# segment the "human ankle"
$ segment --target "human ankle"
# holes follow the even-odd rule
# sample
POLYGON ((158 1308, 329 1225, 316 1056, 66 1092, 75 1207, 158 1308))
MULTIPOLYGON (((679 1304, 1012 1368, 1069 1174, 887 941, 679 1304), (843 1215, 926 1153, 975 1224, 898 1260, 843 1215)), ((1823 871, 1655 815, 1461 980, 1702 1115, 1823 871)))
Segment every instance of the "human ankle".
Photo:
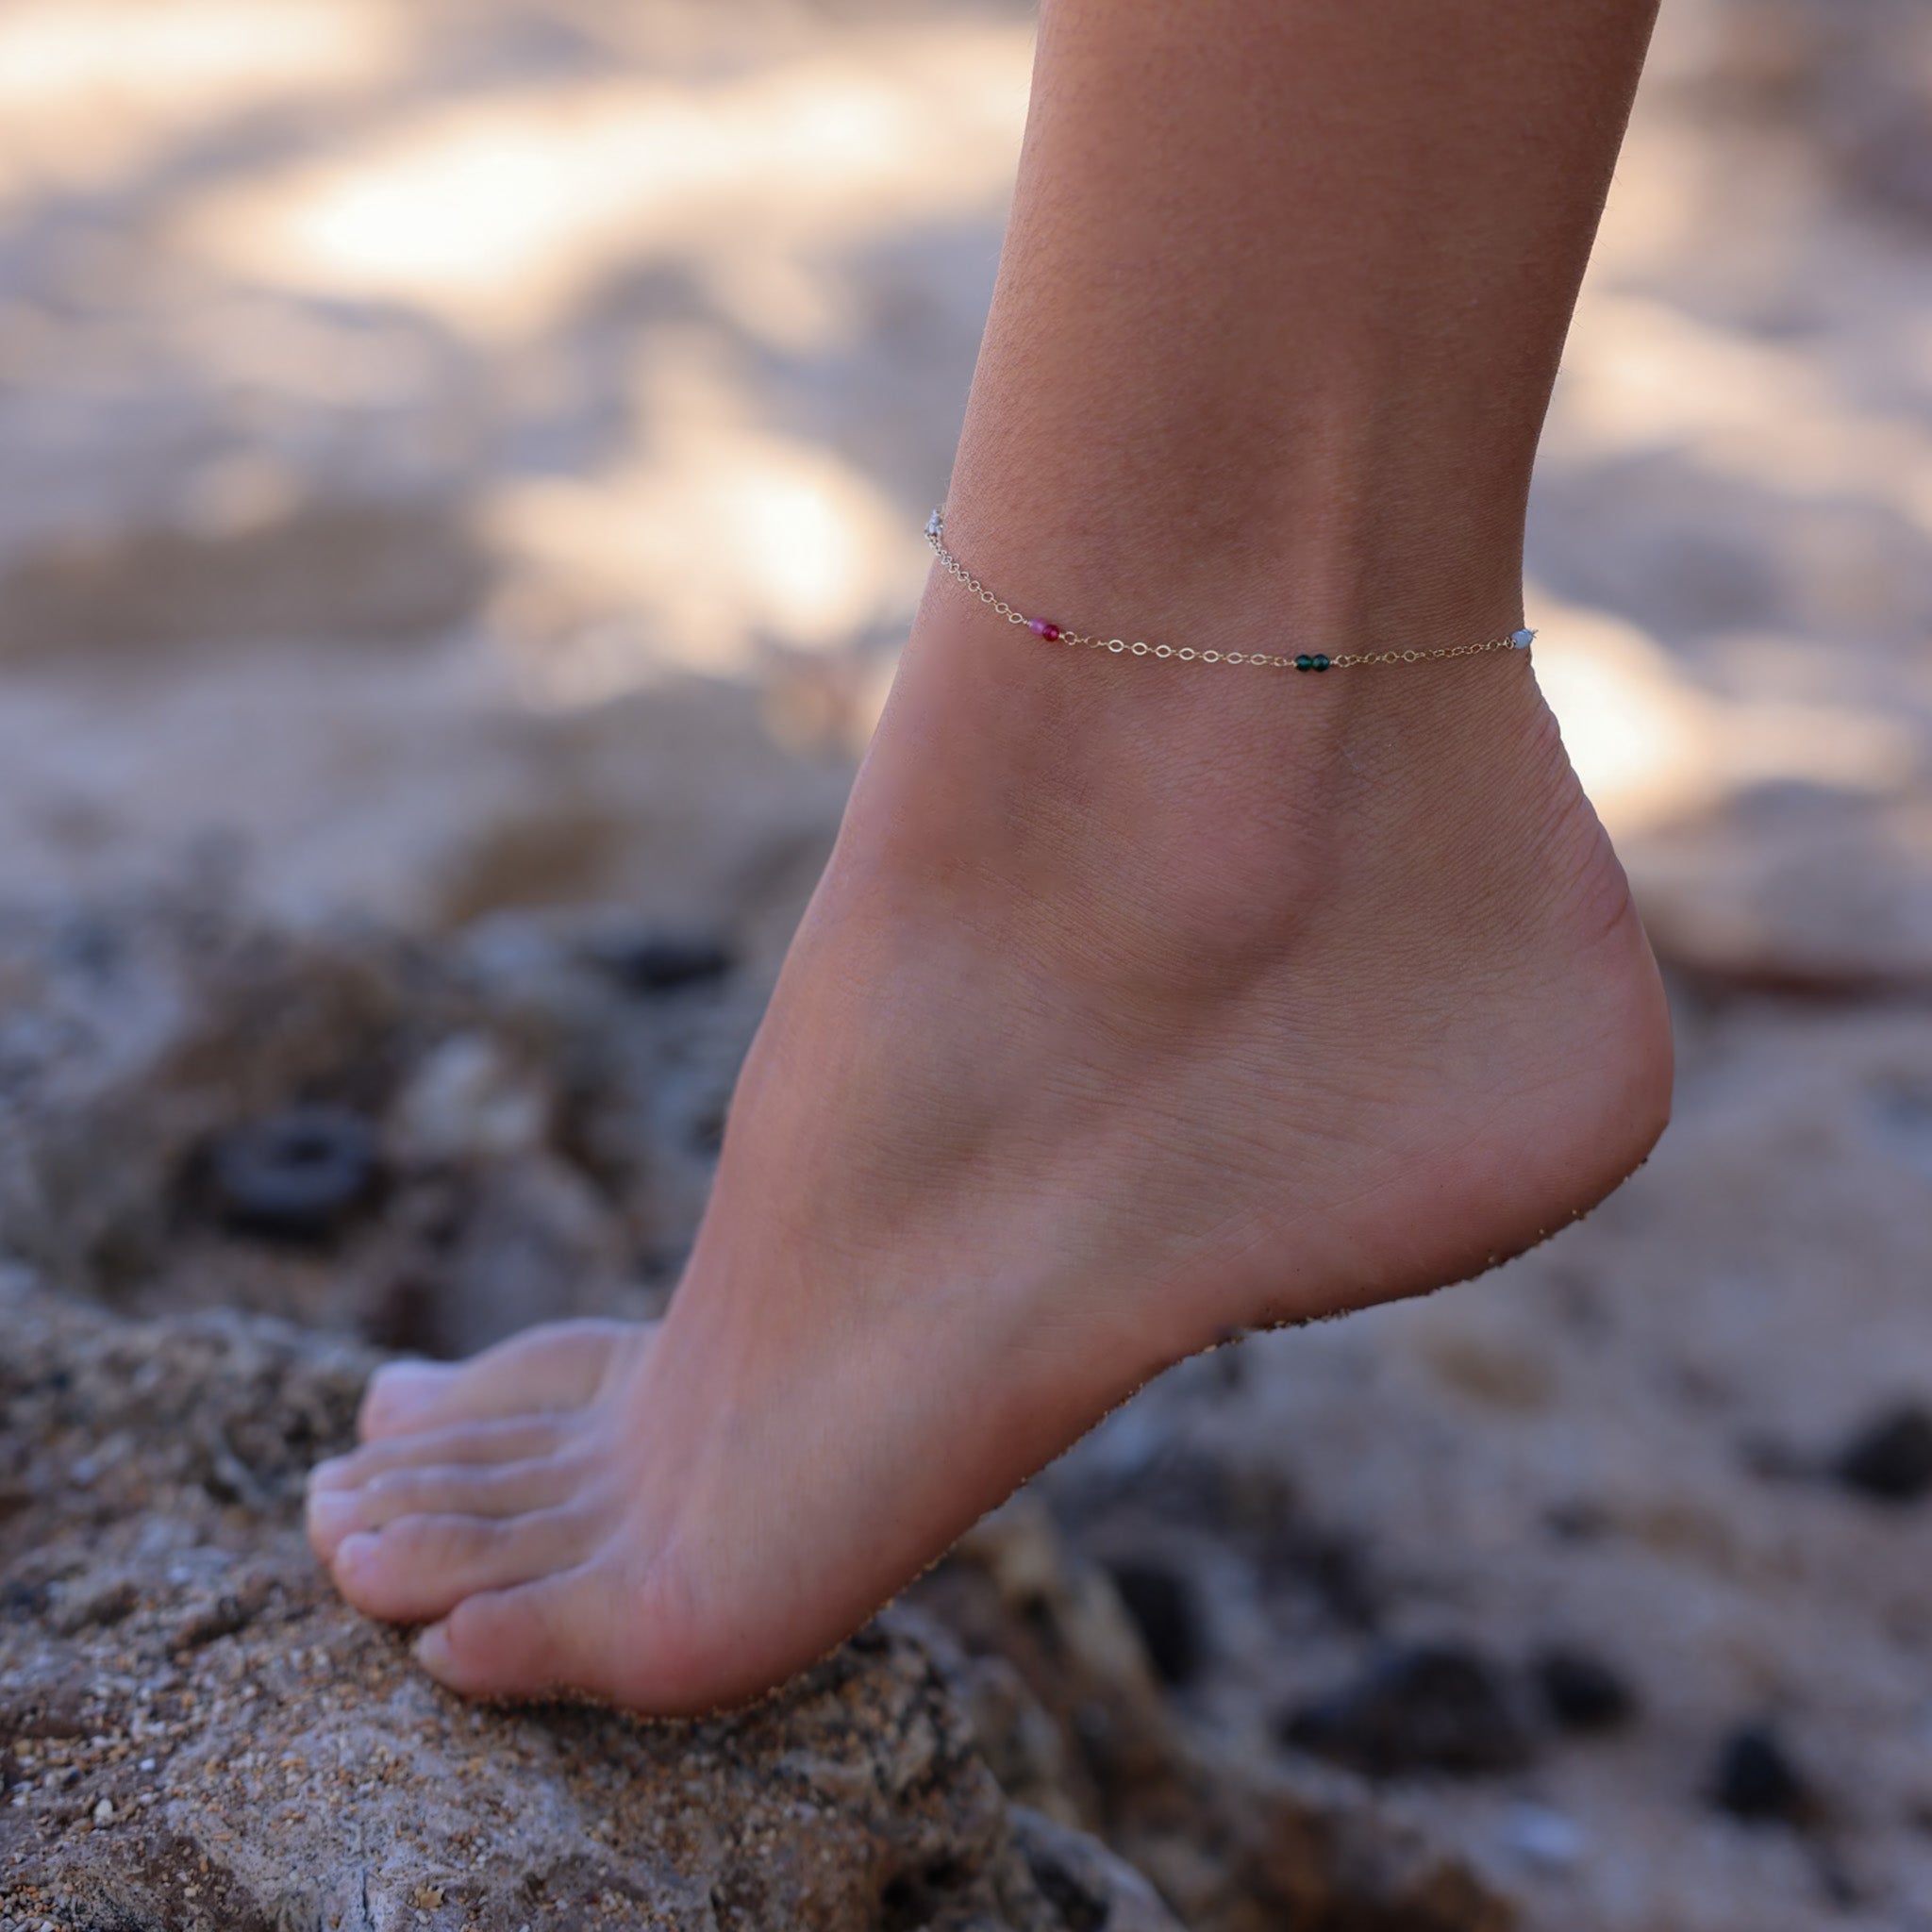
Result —
POLYGON ((1451 761, 1457 745, 1501 744, 1548 724, 1524 658, 1507 650, 1453 660, 1337 667, 1331 675, 1284 676, 1280 658, 1407 649, 1427 652, 1507 638, 1522 625, 1517 541, 1483 539, 1442 563, 1320 527, 1251 521, 1218 534, 1213 549, 1194 550, 1148 523, 1148 506, 1109 497, 1059 523, 1018 521, 1008 505, 972 497, 946 511, 944 548, 988 588, 978 599, 945 568, 934 568, 902 675, 897 724, 923 718, 924 749, 940 762, 963 758, 1015 780, 1030 769, 1061 781, 1119 789, 1137 770, 1153 779, 1170 772, 1194 797, 1212 798, 1223 773, 1257 805, 1285 786, 1375 783, 1451 761), (987 607, 994 596, 1025 618, 1091 639, 1113 636, 1149 646, 1130 662, 1079 644, 1069 649, 987 607))
POLYGON ((1454 924, 1457 892, 1531 911, 1546 841, 1567 840, 1578 848, 1545 870, 1581 871, 1599 839, 1521 652, 1426 664, 1362 667, 1321 676, 1068 651, 1009 628, 945 579, 937 578, 856 797, 834 874, 909 907, 948 906, 971 929, 1005 930, 1008 917, 1039 923, 1042 948, 1086 950, 1090 939, 1124 956, 1163 959, 1179 943, 1204 967, 1274 957, 1299 923, 1337 897, 1385 902, 1395 917, 1404 899, 1454 924), (1504 870, 1524 875, 1503 891, 1496 876, 1504 870))
POLYGON ((1347 498, 1340 482, 1327 500, 1288 509, 1262 491, 1205 515, 1167 503, 1162 492, 1087 496, 1041 509, 1026 498, 956 489, 946 507, 946 545, 969 571, 1015 608, 1081 634, 1227 652, 1324 652, 1436 647, 1504 635, 1521 625, 1521 520, 1465 508, 1424 519, 1347 498))

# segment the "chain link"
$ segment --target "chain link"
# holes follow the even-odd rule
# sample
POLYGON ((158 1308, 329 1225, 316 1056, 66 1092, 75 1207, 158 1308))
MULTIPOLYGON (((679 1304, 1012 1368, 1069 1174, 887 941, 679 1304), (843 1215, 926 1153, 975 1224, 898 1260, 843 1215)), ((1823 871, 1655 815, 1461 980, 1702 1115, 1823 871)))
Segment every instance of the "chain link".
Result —
MULTIPOLYGON (((1037 630, 1038 634, 1072 647, 1088 646, 1116 654, 1238 666, 1305 670, 1315 668, 1316 660, 1311 655, 1228 652, 1104 638, 1081 633, 1023 614, 988 589, 944 546, 942 510, 935 510, 926 527, 925 537, 942 569, 959 584, 1010 624, 1037 630)), ((1535 632, 1523 629, 1494 640, 1431 648, 1339 654, 1321 658, 1320 669, 1417 663, 1504 651, 1527 649, 1535 632)))

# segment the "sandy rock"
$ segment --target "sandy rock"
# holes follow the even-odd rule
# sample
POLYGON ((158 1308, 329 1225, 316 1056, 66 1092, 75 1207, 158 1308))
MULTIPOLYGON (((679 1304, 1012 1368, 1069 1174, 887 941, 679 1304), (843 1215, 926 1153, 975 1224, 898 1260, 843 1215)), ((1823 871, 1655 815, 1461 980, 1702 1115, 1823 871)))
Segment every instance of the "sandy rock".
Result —
POLYGON ((903 1622, 876 1624, 779 1698, 736 1719, 656 1726, 587 1707, 486 1712, 442 1693, 411 1669, 400 1636, 360 1621, 336 1600, 301 1542, 297 1513, 302 1471, 316 1452, 343 1439, 366 1357, 234 1316, 140 1328, 29 1293, 9 1303, 0 1460, 12 1485, 0 1536, 0 1925, 148 1925, 212 1932, 275 1927, 592 1927, 951 1928, 951 1932, 1174 1932, 1152 1890, 1094 1840, 1009 1806, 979 1754, 945 1654, 903 1622))
POLYGON ((219 1131, 269 1113, 326 1081, 346 1104, 375 1074, 405 1014, 405 949, 292 940, 229 922, 215 900, 191 888, 167 903, 133 911, 10 912, 0 923, 0 1248, 31 1259, 61 1280, 103 1289, 147 1265, 168 1237, 173 1182, 197 1148, 219 1131))
POLYGON ((1742 792, 1712 810, 1633 849, 1632 874, 1657 956, 1696 988, 1724 993, 1766 991, 1825 1000, 1922 996, 1932 984, 1932 864, 1927 858, 1932 811, 1921 797, 1857 799, 1818 788, 1774 787, 1742 792))
POLYGON ((0 563, 0 584, 8 604, 4 647, 10 658, 54 657, 72 652, 128 652, 321 634, 354 639, 427 638, 462 621, 482 599, 487 577, 485 561, 461 525, 459 506, 450 502, 361 501, 339 497, 237 529, 191 529, 142 524, 90 540, 71 538, 25 549, 0 563))
POLYGON ((757 1011, 737 986, 642 993, 616 985, 574 936, 529 929, 516 947, 498 930, 471 954, 357 928, 292 932, 241 914, 223 891, 187 886, 84 911, 0 914, 0 1253, 30 1261, 58 1284, 142 1314, 232 1304, 434 1355, 468 1354, 533 1321, 574 1313, 643 1314, 690 1239, 708 1181, 724 1093, 757 1011))
POLYGON ((1511 1918, 1456 1858, 1341 1787, 1205 1757, 1174 1728, 1135 1633, 1101 1571, 1072 1561, 1041 1512, 1023 1505, 991 1520, 924 1590, 774 1700, 732 1719, 654 1725, 583 1705, 486 1711, 443 1693, 410 1667, 404 1637, 350 1613, 316 1569, 298 1530, 303 1472, 347 1435, 369 1354, 232 1312, 137 1325, 48 1294, 16 1273, 5 1291, 8 1346, 0 1383, 0 1928, 80 1924, 230 1932, 291 1925, 365 1928, 650 1925, 910 1932, 1176 1932, 1172 1899, 1196 1932, 1290 1924, 1374 1932, 1505 1932, 1511 1918))

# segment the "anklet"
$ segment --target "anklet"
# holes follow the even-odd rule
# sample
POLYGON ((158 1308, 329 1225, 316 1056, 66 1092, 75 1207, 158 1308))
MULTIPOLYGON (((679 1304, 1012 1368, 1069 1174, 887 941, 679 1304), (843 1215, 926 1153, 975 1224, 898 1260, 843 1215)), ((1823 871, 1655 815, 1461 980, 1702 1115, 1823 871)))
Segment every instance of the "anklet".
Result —
POLYGON ((943 537, 944 509, 935 509, 925 527, 925 537, 941 564, 950 575, 1004 619, 1049 641, 1105 649, 1115 654, 1314 672, 1365 665, 1414 663, 1507 650, 1528 650, 1537 633, 1525 627, 1486 641, 1432 648, 1357 653, 1288 655, 1177 647, 1080 634, 1043 618, 1027 618, 981 584, 945 546, 943 537))

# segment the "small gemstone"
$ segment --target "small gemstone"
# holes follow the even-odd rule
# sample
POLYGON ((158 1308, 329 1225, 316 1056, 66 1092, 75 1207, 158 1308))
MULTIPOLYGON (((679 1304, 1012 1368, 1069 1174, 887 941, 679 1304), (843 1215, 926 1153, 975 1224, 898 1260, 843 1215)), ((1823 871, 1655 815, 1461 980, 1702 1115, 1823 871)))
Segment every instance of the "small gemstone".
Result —
POLYGON ((942 526, 942 513, 939 510, 935 510, 930 517, 925 527, 928 537, 936 537, 941 533, 942 526))
POLYGON ((1510 634, 1509 641, 1514 649, 1527 649, 1537 634, 1532 628, 1520 628, 1510 634))
POLYGON ((1050 641, 1057 641, 1061 635, 1060 627, 1045 619, 1035 619, 1028 622, 1028 628, 1035 635, 1050 641))
POLYGON ((1312 669, 1318 672, 1324 671, 1330 667, 1330 658, 1324 654, 1316 654, 1312 659, 1312 669))
POLYGON ((1301 672, 1306 672, 1312 669, 1314 660, 1309 654, 1299 654, 1294 659, 1294 668, 1301 672))

